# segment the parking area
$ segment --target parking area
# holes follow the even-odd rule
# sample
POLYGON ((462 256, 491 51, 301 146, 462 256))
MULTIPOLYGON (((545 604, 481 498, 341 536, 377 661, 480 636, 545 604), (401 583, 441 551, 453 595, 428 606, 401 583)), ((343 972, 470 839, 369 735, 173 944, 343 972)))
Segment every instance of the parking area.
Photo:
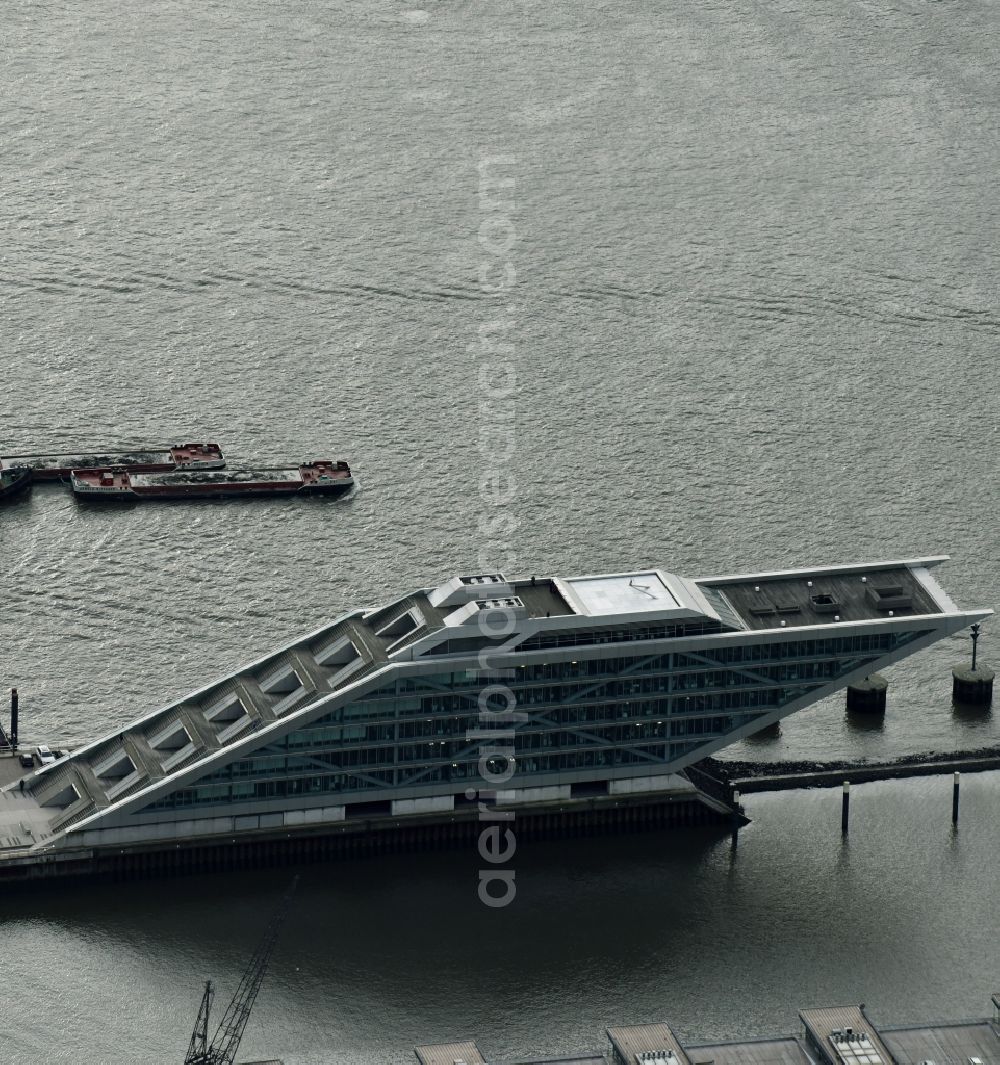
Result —
POLYGON ((23 776, 31 772, 33 768, 38 768, 37 759, 32 759, 32 766, 21 766, 19 754, 30 755, 30 749, 19 751, 17 755, 11 755, 8 751, 0 752, 0 789, 14 783, 23 776))
MULTIPOLYGON (((0 789, 18 781, 22 777, 41 767, 41 763, 37 754, 38 744, 33 742, 29 744, 21 743, 16 754, 12 754, 8 748, 0 746, 0 789), (21 758, 27 760, 22 764, 21 758)), ((49 745, 42 744, 42 748, 50 753, 54 760, 67 752, 67 747, 61 744, 49 745)))

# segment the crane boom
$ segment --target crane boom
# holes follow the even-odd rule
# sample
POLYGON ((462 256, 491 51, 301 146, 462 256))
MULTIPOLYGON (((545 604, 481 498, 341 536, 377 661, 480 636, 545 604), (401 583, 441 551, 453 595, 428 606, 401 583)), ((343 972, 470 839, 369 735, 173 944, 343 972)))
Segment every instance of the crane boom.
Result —
POLYGON ((184 1063, 198 1063, 207 1061, 206 1055, 208 1051, 208 1026, 211 1007, 214 997, 214 991, 212 981, 210 980, 205 982, 205 988, 186 1057, 184 1063))
POLYGON ((228 1006, 211 1043, 207 1043, 208 1020, 213 994, 211 981, 207 982, 198 1016, 184 1065, 232 1065, 237 1052, 255 1000, 259 991, 281 927, 286 916, 298 883, 296 875, 273 916, 262 939, 245 971, 235 994, 228 1006))

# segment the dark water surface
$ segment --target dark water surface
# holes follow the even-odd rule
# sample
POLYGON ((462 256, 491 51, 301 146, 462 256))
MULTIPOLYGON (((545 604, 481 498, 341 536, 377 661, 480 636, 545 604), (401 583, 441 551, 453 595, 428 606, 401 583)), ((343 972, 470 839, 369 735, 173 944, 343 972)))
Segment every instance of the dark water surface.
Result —
MULTIPOLYGON (((515 858, 520 895, 507 910, 487 910, 475 898, 476 860, 463 853, 308 866, 244 1040, 244 1059, 281 1054, 288 1063, 403 1063, 413 1042, 476 1036, 488 1055, 553 1055, 601 1045, 604 1025, 669 1018, 683 1038, 704 1040, 796 1030, 798 1006, 865 1001, 878 1019, 900 1022, 987 1014, 997 972, 995 944, 1000 940, 996 855, 1000 844, 1000 773, 965 778, 960 830, 950 825, 950 780, 945 777, 866 785, 854 789, 850 843, 840 842, 839 796, 834 790, 748 797, 753 824, 742 833, 735 859, 727 837, 692 831, 523 845, 515 858)), ((270 872, 76 889, 5 900, 5 1000, 13 1006, 3 1061, 182 1061, 204 978, 218 979, 220 1006, 227 1002, 289 874, 270 872)))
MULTIPOLYGON (((479 565, 480 551, 500 550, 481 530, 484 424, 510 422, 512 404, 481 407, 476 336, 499 312, 481 286, 479 163, 511 154, 513 303, 515 529, 504 549, 511 572, 573 574, 656 564, 690 575, 947 552, 942 581, 963 607, 1000 602, 996 249, 1000 235, 996 5, 895 2, 432 4, 93 3, 9 5, 1 45, 4 245, 0 249, 0 445, 4 451, 210 438, 223 443, 233 464, 347 457, 361 484, 349 499, 84 509, 56 486, 0 510, 0 686, 22 689, 26 736, 79 744, 344 611, 479 565)), ((951 837, 944 779, 859 788, 851 846, 840 847, 835 794, 756 796, 735 866, 725 840, 683 835, 526 846, 519 854, 519 902, 500 915, 477 904, 472 854, 311 868, 247 1034, 245 1057, 279 1055, 289 1062, 404 1062, 414 1041, 474 1034, 495 1055, 593 1046, 604 1023, 668 1018, 689 1038, 791 1029, 796 1005, 864 1000, 886 1020, 981 1014, 998 979, 998 779, 968 779, 960 835, 951 837)), ((0 909, 0 1063, 181 1061, 204 976, 231 993, 284 876, 266 873, 17 897, 0 909)), ((952 713, 949 667, 968 652, 959 636, 890 671, 891 709, 880 728, 859 728, 833 699, 786 724, 779 739, 732 749, 741 758, 877 757, 998 742, 995 715, 952 713)))

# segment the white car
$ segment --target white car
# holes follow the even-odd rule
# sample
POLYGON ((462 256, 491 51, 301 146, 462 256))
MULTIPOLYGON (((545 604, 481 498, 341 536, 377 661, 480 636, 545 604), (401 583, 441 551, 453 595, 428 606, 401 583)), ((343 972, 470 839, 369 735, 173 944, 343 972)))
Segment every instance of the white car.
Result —
POLYGON ((54 755, 47 745, 40 745, 35 748, 35 753, 38 758, 42 766, 52 763, 56 760, 54 755))

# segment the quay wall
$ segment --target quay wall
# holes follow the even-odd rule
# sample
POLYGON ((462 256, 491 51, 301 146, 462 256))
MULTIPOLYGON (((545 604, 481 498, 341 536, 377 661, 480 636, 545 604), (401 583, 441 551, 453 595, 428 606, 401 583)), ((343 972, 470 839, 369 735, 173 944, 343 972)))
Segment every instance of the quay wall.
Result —
MULTIPOLYGON (((451 810, 397 817, 357 819, 276 831, 202 837, 116 847, 63 849, 8 857, 0 860, 0 889, 74 878, 136 879, 249 868, 262 868, 342 858, 355 859, 384 854, 430 851, 467 847, 474 848, 483 825, 474 806, 466 811, 451 810)), ((691 791, 680 794, 596 797, 555 803, 518 806, 515 825, 519 841, 575 837, 687 827, 718 827, 727 831, 739 814, 707 796, 691 791)))

